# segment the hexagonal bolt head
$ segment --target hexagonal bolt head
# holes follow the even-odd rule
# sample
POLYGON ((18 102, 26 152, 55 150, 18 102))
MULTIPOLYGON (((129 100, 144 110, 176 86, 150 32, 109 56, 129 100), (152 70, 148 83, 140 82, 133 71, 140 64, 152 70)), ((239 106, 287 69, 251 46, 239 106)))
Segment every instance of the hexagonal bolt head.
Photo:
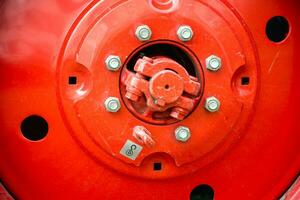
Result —
POLYGON ((118 112, 121 107, 121 105, 119 99, 116 97, 109 97, 105 100, 104 105, 105 107, 108 112, 114 112, 112 113, 118 112))
POLYGON ((218 71, 221 67, 222 65, 221 58, 218 57, 214 55, 209 56, 206 60, 206 66, 208 70, 213 71, 218 71))
POLYGON ((193 33, 194 35, 192 28, 189 26, 183 25, 185 26, 180 26, 177 31, 178 38, 182 41, 186 42, 191 40, 193 37, 193 33))
POLYGON ((140 25, 142 26, 138 26, 135 33, 136 36, 139 41, 146 41, 150 40, 151 36, 152 36, 152 32, 150 28, 151 27, 149 27, 146 25, 140 25))
POLYGON ((107 57, 105 61, 106 66, 108 70, 113 71, 117 71, 121 66, 122 65, 121 60, 119 56, 111 55, 107 57))
POLYGON ((189 128, 184 126, 180 126, 176 128, 175 133, 176 140, 182 142, 186 142, 191 137, 191 133, 189 128))
POLYGON ((205 106, 206 110, 208 110, 210 112, 215 112, 219 110, 220 106, 220 101, 215 97, 211 96, 211 97, 206 98, 205 106))

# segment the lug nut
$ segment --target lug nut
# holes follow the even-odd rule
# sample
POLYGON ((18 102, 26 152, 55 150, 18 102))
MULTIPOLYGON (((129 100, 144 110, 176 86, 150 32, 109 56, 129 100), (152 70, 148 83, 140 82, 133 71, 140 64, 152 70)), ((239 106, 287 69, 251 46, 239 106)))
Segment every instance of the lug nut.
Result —
POLYGON ((117 112, 121 107, 121 105, 119 99, 115 97, 109 97, 105 100, 104 105, 105 107, 108 112, 117 112))
POLYGON ((112 71, 116 71, 120 68, 122 63, 121 64, 121 60, 119 56, 111 55, 107 57, 105 61, 106 66, 108 70, 112 71))
POLYGON ((208 97, 206 100, 205 104, 205 108, 210 112, 215 112, 219 110, 220 106, 220 102, 217 98, 212 96, 213 97, 208 97))
POLYGON ((214 55, 209 56, 206 60, 206 66, 208 70, 213 71, 217 71, 221 68, 222 62, 221 64, 221 59, 218 57, 214 55))
POLYGON ((150 40, 151 36, 152 36, 152 32, 150 28, 146 25, 140 25, 142 26, 138 26, 135 33, 136 36, 139 41, 146 41, 150 40))
POLYGON ((185 26, 180 26, 177 31, 178 38, 182 41, 186 42, 191 40, 193 36, 193 31, 191 27, 189 26, 183 25, 185 26))
POLYGON ((188 127, 182 126, 178 126, 180 127, 176 128, 175 132, 175 136, 177 141, 185 142, 191 137, 191 133, 188 127))

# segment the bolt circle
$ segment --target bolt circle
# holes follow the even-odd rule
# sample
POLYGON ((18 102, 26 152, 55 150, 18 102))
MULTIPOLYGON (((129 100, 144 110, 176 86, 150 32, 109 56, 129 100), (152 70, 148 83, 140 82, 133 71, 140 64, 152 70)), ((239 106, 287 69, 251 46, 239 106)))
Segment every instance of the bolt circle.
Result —
POLYGON ((140 25, 142 26, 138 26, 135 33, 136 36, 139 41, 146 41, 150 40, 151 36, 152 36, 152 32, 149 26, 145 25, 140 25))
POLYGON ((107 57, 105 61, 106 66, 108 70, 112 71, 116 71, 120 68, 122 64, 121 60, 119 56, 111 55, 107 57))
POLYGON ((221 68, 222 64, 221 59, 218 57, 214 55, 209 56, 206 60, 206 66, 208 70, 213 71, 217 71, 221 68))
POLYGON ((175 132, 175 136, 176 140, 182 142, 186 142, 191 137, 191 133, 189 128, 184 126, 180 126, 176 128, 175 132))
POLYGON ((212 96, 213 97, 208 97, 206 100, 205 104, 205 108, 210 112, 215 112, 219 110, 220 106, 220 102, 217 98, 212 96))
POLYGON ((193 33, 194 35, 192 28, 189 26, 184 25, 186 26, 180 26, 177 31, 178 38, 182 41, 186 42, 189 41, 193 38, 193 33))
POLYGON ((112 113, 118 112, 121 107, 121 105, 119 99, 116 97, 110 97, 106 99, 104 103, 104 105, 107 111, 110 112, 114 112, 112 113))
MULTIPOLYGON (((169 179, 198 171, 226 153, 228 147, 244 134, 243 131, 232 133, 232 128, 242 131, 251 115, 260 83, 258 66, 257 49, 250 43, 253 39, 242 19, 237 18, 231 7, 227 9, 225 4, 210 3, 204 12, 189 12, 189 6, 185 9, 154 10, 147 5, 150 12, 138 12, 135 19, 128 15, 122 15, 123 11, 136 10, 135 0, 127 2, 105 10, 100 14, 106 17, 99 17, 98 4, 79 18, 69 31, 69 35, 64 39, 65 43, 58 53, 60 59, 56 64, 56 79, 57 98, 61 104, 59 111, 64 117, 64 121, 72 135, 86 154, 97 162, 109 167, 126 176, 137 178, 148 178, 169 179), (146 103, 139 107, 140 100, 147 103, 142 93, 130 87, 130 98, 126 97, 126 78, 134 73, 134 67, 138 58, 149 57, 153 59, 154 55, 166 56, 181 63, 188 69, 189 74, 199 79, 201 90, 194 99, 195 106, 191 112, 177 108, 169 109, 165 112, 153 112, 146 103), (129 139, 138 144, 132 135, 132 127, 141 124, 153 131, 154 139, 158 142, 170 137, 166 145, 157 145, 158 150, 151 148, 144 148, 137 160, 126 159, 119 153, 122 146, 129 139), (152 37, 150 41, 144 42, 139 41, 135 35, 136 27, 146 23, 152 30, 152 37), (183 42, 177 38, 177 30, 180 25, 190 25, 195 34, 190 42, 183 42), (219 56, 222 60, 222 68, 217 72, 211 72, 206 68, 205 59, 213 54, 219 56), (194 133, 187 142, 178 142, 175 137, 175 130, 179 125, 186 126, 194 133), (112 72, 105 67, 105 60, 110 55, 117 55, 121 58, 122 64, 120 71, 112 72), (219 112, 211 113, 204 108, 205 99, 210 96, 215 96, 222 102, 219 112), (121 108, 117 113, 109 113, 104 106, 104 101, 111 96, 119 97, 121 108), (248 66, 244 71, 239 70, 239 66, 227 67, 224 59, 228 56, 234 46, 234 51, 241 52, 241 56, 233 57, 235 63, 248 66), (106 26, 109 20, 119 27, 119 34, 108 34, 104 37, 93 37, 103 33, 102 28, 106 26), (157 15, 167 15, 169 11, 178 17, 178 20, 159 19, 166 25, 157 29, 151 26, 157 22, 157 15), (207 25, 204 19, 209 14, 224 30, 224 34, 213 34, 219 27, 207 25), (152 166, 156 158, 163 163, 163 169, 163 174, 155 176, 152 166), (240 78, 245 75, 251 79, 251 87, 240 87, 240 78), (89 60, 77 53, 86 52, 99 58, 102 65, 99 69, 99 59, 89 60), (79 83, 74 87, 67 86, 69 76, 77 76, 79 83), (226 116, 226 122, 233 126, 224 126, 218 122, 221 112, 226 116), (207 50, 202 51, 203 43, 200 31, 204 27, 207 50), (223 87, 213 87, 219 84, 227 78, 229 82, 223 87), (93 41, 96 46, 101 48, 84 48, 90 46, 89 41, 93 41), (123 38, 125 32, 132 35, 127 40, 123 38), (143 167, 148 170, 137 170, 132 165, 143 167), (95 21, 91 25, 89 17, 95 17, 95 21), (217 134, 218 138, 210 134, 212 129, 217 134), (183 23, 187 18, 194 19, 187 23, 183 23), (224 37, 233 39, 229 44, 224 37), (170 54, 174 49, 179 55, 170 54), (99 134, 99 127, 106 130, 99 134), (233 109, 224 109, 226 104, 233 109), (247 98, 240 98, 240 95, 247 95, 247 98), (195 131, 201 130, 200 137, 195 131), (221 145, 226 140, 226 148, 221 145), (199 52, 205 53, 199 58, 199 52), (202 119, 207 123, 198 123, 202 119), (236 99, 242 103, 235 104, 236 99), (142 19, 137 23, 136 18, 142 19), (167 135, 159 134, 164 131, 167 135), (182 10, 185 14, 181 15, 182 10)), ((199 3, 194 5, 201 10, 203 5, 199 3)), ((147 75, 145 79, 150 80, 147 75)))

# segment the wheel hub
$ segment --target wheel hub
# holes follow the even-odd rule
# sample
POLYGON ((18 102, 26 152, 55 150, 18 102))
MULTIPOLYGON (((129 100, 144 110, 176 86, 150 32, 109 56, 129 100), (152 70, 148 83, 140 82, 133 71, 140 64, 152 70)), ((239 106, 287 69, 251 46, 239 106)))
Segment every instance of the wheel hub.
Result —
MULTIPOLYGON (((122 13, 128 12, 126 4, 120 4, 117 8, 107 13, 81 36, 81 32, 75 31, 70 39, 63 55, 61 64, 58 69, 60 92, 59 97, 62 103, 61 111, 75 138, 100 161, 119 171, 136 176, 164 178, 177 176, 194 171, 211 162, 221 155, 226 152, 227 147, 234 142, 249 119, 256 93, 256 60, 249 40, 240 40, 237 36, 241 35, 248 37, 243 27, 236 18, 231 15, 231 11, 227 9, 226 20, 208 7, 198 7, 205 10, 205 16, 218 21, 217 27, 210 23, 204 22, 194 12, 189 14, 189 18, 197 21, 186 20, 185 16, 178 16, 182 24, 172 20, 165 20, 165 25, 161 29, 154 25, 157 13, 152 13, 151 8, 147 14, 138 10, 131 10, 140 19, 144 19, 143 23, 137 24, 134 19, 124 21, 122 13), (150 167, 157 158, 169 170, 159 174, 155 173, 150 167), (111 31, 116 34, 103 34, 103 27, 113 19, 118 23, 111 31), (77 76, 78 84, 69 86, 64 80, 71 76, 77 76), (109 104, 104 104, 108 99, 115 99, 114 105, 120 105, 119 109, 109 108, 109 104), (245 76, 249 77, 251 84, 246 86, 241 85, 240 79, 245 76), (226 21, 235 21, 235 33, 226 21), (220 35, 216 29, 221 26, 225 28, 220 35), (124 36, 129 32, 133 33, 124 41, 124 36), (75 38, 83 37, 82 42, 77 43, 75 38), (153 15, 153 19, 144 18, 153 15), (75 53, 70 49, 79 49, 75 53), (144 169, 138 171, 134 167, 144 169)), ((149 3, 141 4, 149 9, 149 3)))

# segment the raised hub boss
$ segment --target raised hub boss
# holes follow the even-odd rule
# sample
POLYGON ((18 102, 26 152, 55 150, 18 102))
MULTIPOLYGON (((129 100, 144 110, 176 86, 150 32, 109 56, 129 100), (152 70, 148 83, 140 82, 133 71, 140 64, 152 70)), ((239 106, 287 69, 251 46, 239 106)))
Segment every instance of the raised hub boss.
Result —
MULTIPOLYGON (((154 4, 143 2, 144 10, 128 10, 127 4, 120 4, 117 8, 98 16, 97 12, 92 12, 87 16, 98 19, 87 27, 78 26, 69 39, 58 67, 59 85, 59 98, 62 105, 61 111, 75 138, 99 160, 122 172, 137 176, 162 178, 176 176, 196 170, 212 161, 219 155, 224 153, 228 144, 232 143, 239 134, 249 119, 256 92, 256 69, 257 65, 252 45, 248 40, 242 40, 237 37, 249 37, 237 18, 225 7, 224 14, 226 21, 209 7, 201 6, 197 9, 203 9, 205 15, 201 16, 200 11, 188 13, 188 18, 194 20, 190 21, 178 10, 177 20, 159 18, 164 25, 156 26, 156 15, 161 15, 160 12, 172 12, 173 7, 166 9, 155 7, 156 12, 152 11, 154 4), (162 162, 165 168, 173 169, 162 174, 154 174, 147 166, 163 156, 162 162), (110 28, 109 32, 115 34, 103 34, 103 28, 113 20, 116 24, 110 28), (123 18, 122 12, 131 12, 140 19, 138 23, 135 18, 123 18), (218 22, 218 26, 202 20, 203 16, 218 22), (77 83, 71 85, 66 81, 72 77, 77 77, 77 83), (246 77, 252 81, 246 85, 241 84, 242 77, 246 77), (228 25, 227 21, 236 21, 234 26, 228 25), (135 171, 134 166, 138 166, 144 170, 135 171), (217 27, 223 27, 222 33, 217 31, 217 27), (76 38, 82 38, 81 42, 77 42, 76 38)), ((81 24, 86 23, 86 16, 81 24)), ((184 5, 180 9, 187 9, 184 5)))

